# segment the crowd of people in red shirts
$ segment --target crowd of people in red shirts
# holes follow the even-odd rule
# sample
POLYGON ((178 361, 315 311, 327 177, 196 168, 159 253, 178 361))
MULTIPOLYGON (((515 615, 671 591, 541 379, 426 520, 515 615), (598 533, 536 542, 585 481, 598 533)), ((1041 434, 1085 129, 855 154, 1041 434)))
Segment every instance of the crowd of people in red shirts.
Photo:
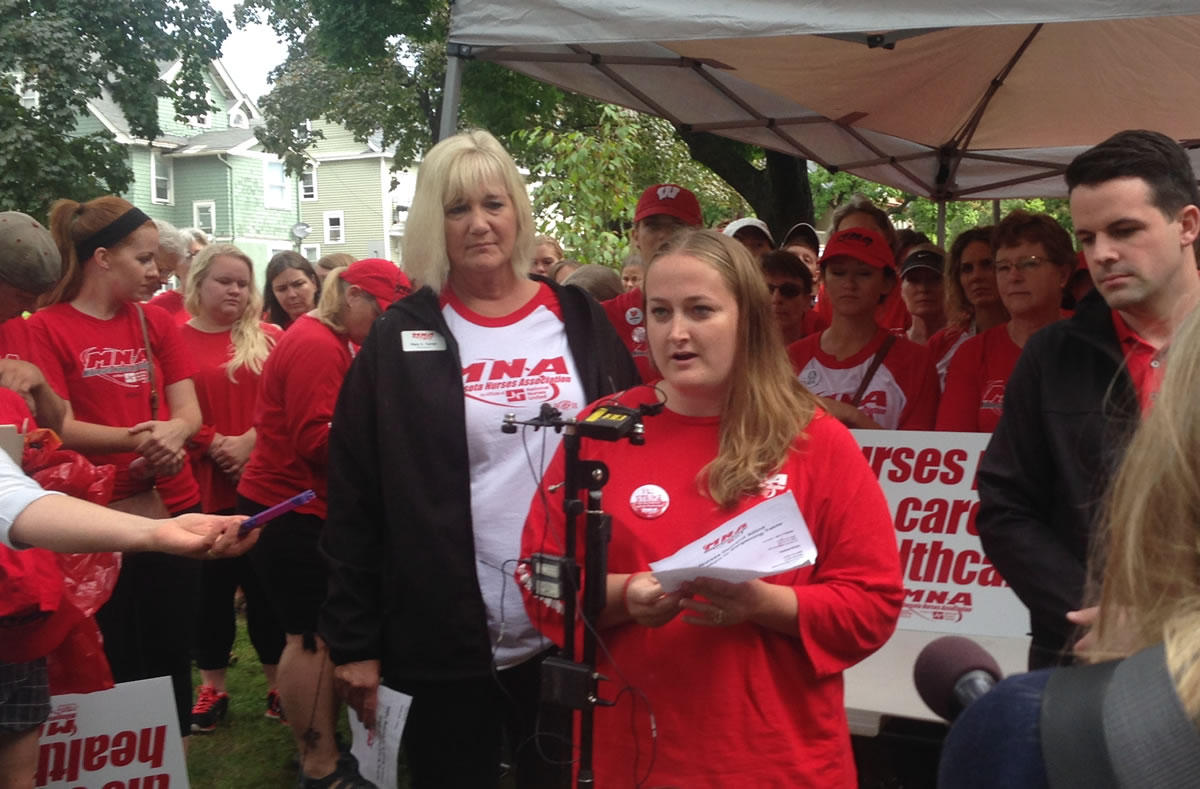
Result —
MULTIPOLYGON (((689 785, 850 785, 855 777, 840 683, 843 671, 887 641, 904 599, 895 539, 883 495, 846 428, 997 432, 981 474, 981 500, 993 489, 980 520, 1034 488, 1029 463, 999 459, 1035 454, 1000 417, 1013 368, 1051 357, 1021 352, 1027 343, 1073 342, 1077 329, 1036 333, 1068 316, 1091 285, 1067 232, 1050 216, 1014 211, 994 227, 966 230, 944 251, 918 234, 895 230, 885 211, 858 197, 836 211, 824 246, 812 225, 797 223, 777 244, 767 224, 750 217, 707 231, 696 195, 676 184, 650 185, 636 203, 630 256, 618 277, 566 260, 552 239, 534 236, 528 195, 516 165, 491 134, 472 130, 438 143, 423 160, 405 242, 406 271, 382 259, 309 261, 288 251, 271 258, 260 296, 253 261, 236 247, 180 232, 116 197, 55 203, 48 227, 0 224, 0 250, 35 247, 39 277, 0 265, 3 361, 0 423, 53 425, 67 447, 116 470, 112 507, 155 518, 202 512, 253 514, 312 489, 312 499, 266 525, 249 555, 203 563, 177 555, 130 553, 98 620, 113 680, 171 676, 182 732, 211 732, 229 706, 225 681, 238 587, 245 593, 249 633, 271 688, 263 712, 289 723, 299 756, 301 787, 370 788, 334 735, 341 699, 370 724, 381 682, 414 696, 404 740, 414 785, 493 785, 501 758, 512 758, 519 785, 557 785, 570 770, 570 745, 544 735, 565 713, 547 710, 537 691, 540 667, 554 655, 555 608, 531 589, 528 556, 562 539, 563 512, 550 497, 563 485, 565 462, 558 434, 544 429, 537 458, 497 428, 507 413, 532 420, 543 403, 575 415, 604 402, 645 410, 649 450, 590 446, 608 458, 617 503, 603 612, 592 625, 608 643, 599 668, 624 671, 659 704, 656 718, 629 695, 627 715, 601 717, 596 736, 599 769, 641 778, 639 728, 663 733, 645 775, 689 785), (787 493, 823 557, 817 564, 737 584, 700 577, 668 592, 647 566, 737 514, 787 493), (180 286, 154 296, 169 269, 180 286), (193 696, 191 661, 197 661, 203 684, 193 696), (666 659, 704 653, 712 663, 666 659), (714 662, 725 676, 704 683, 714 662)), ((1126 202, 1165 227, 1177 287, 1155 290, 1196 299, 1194 243, 1200 223, 1194 179, 1174 215, 1151 201, 1149 177, 1098 169, 1083 156, 1073 171, 1077 235, 1101 264, 1135 231, 1100 211, 1126 202)), ((1130 402, 1148 409, 1161 376, 1162 348, 1142 339, 1154 327, 1117 297, 1133 275, 1121 269, 1096 280, 1112 308, 1090 297, 1076 318, 1097 314, 1127 362, 1130 402)), ((0 660, 0 686, 36 703, 0 706, 4 750, 45 720, 45 663, 0 660)), ((1135 131, 1094 156, 1101 163, 1149 150, 1176 170, 1174 143, 1135 131)), ((1004 576, 1022 577, 1018 550, 1004 576)))
MULTIPOLYGON (((719 224, 724 233, 742 242, 759 261, 771 296, 771 307, 796 372, 804 386, 821 398, 824 408, 853 428, 992 432, 1000 418, 1006 382, 1027 339, 1040 328, 1072 314, 1071 308, 1093 287, 1082 255, 1075 253, 1070 235, 1051 215, 1014 210, 997 225, 965 229, 952 241, 948 254, 920 232, 895 229, 888 213, 859 194, 834 211, 826 244, 810 224, 798 223, 777 244, 767 224, 752 217, 719 224)), ((640 316, 642 255, 649 255, 661 240, 657 227, 702 227, 699 204, 687 189, 674 185, 655 185, 644 192, 638 205, 633 236, 634 253, 623 265, 625 293, 609 299, 596 294, 637 362, 644 381, 657 375, 649 363, 640 316), (665 198, 658 191, 666 187, 679 191, 665 198)), ((540 269, 549 273, 556 264, 548 261, 562 250, 550 237, 542 237, 540 269)), ((575 284, 568 269, 560 280, 575 284)))

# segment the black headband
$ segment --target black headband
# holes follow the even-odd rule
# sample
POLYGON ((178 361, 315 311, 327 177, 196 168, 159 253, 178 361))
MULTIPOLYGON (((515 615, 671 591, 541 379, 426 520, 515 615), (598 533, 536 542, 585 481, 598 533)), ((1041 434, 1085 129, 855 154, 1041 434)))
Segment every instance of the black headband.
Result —
POLYGON ((78 261, 82 263, 89 259, 98 248, 107 248, 120 241, 147 222, 151 221, 150 217, 137 207, 131 207, 129 210, 95 233, 76 244, 76 250, 78 261))

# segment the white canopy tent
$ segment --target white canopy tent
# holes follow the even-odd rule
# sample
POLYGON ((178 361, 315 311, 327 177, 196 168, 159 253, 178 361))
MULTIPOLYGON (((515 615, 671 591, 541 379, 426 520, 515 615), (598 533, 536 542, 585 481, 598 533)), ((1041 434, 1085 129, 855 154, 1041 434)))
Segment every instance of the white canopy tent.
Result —
POLYGON ((769 0, 521 0, 453 0, 444 126, 456 117, 459 58, 487 59, 565 89, 662 117, 692 130, 707 131, 797 156, 937 200, 1065 195, 1061 171, 1079 151, 1124 128, 1152 128, 1178 138, 1200 163, 1200 0, 1147 0, 1138 4, 1113 0, 959 0, 910 0, 837 3, 769 0))

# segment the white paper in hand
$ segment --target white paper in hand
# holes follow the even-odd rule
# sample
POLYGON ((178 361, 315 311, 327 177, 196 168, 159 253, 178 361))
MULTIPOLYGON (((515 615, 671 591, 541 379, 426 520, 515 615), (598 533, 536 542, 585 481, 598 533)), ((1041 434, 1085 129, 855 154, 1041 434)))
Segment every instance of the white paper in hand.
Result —
POLYGON ((818 554, 804 518, 790 490, 750 508, 668 557, 649 564, 650 568, 666 594, 675 591, 685 582, 704 576, 737 583, 777 574, 813 564, 818 554))
POLYGON ((412 697, 380 684, 377 697, 376 724, 374 730, 368 730, 361 724, 353 710, 348 714, 352 739, 351 753, 358 761, 360 774, 381 789, 396 789, 398 782, 397 768, 401 740, 412 697))

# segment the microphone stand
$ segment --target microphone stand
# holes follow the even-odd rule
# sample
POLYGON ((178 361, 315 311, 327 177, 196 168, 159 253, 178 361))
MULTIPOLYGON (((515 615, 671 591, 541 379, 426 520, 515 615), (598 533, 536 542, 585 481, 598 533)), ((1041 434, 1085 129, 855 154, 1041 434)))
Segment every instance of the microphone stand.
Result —
MULTIPOLYGON (((599 681, 608 679, 596 672, 598 640, 594 627, 607 602, 607 550, 611 535, 611 516, 602 509, 602 489, 609 480, 609 470, 603 462, 580 458, 581 438, 616 442, 626 438, 634 445, 644 444, 643 415, 658 412, 655 406, 632 408, 615 405, 599 406, 582 421, 563 419, 557 410, 543 403, 538 419, 524 422, 516 420, 514 414, 507 414, 501 430, 515 434, 518 425, 555 429, 563 434, 565 469, 564 487, 565 541, 564 556, 557 557, 538 554, 530 558, 536 595, 561 601, 563 609, 563 647, 559 656, 548 658, 542 664, 542 701, 580 711, 580 754, 576 787, 594 787, 593 756, 594 713, 596 705, 613 705, 599 696, 599 681), (580 580, 577 529, 579 515, 585 515, 582 618, 593 626, 584 628, 581 660, 576 660, 575 626, 577 606, 575 596, 580 580), (579 496, 586 489, 586 504, 579 496)), ((565 741, 574 744, 574 715, 567 717, 565 741)), ((565 786, 572 785, 568 774, 565 786)))

